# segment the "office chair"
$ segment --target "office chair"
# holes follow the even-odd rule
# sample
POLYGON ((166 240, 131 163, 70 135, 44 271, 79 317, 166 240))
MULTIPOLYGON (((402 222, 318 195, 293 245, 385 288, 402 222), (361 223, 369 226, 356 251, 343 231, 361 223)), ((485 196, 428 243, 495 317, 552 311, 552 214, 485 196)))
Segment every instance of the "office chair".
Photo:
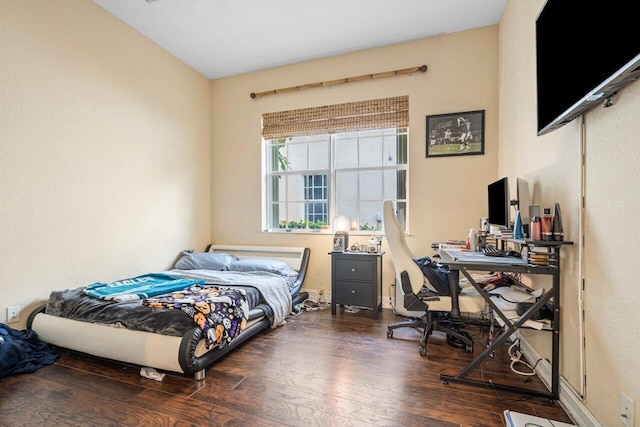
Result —
POLYGON ((403 298, 402 302, 397 300, 396 304, 403 304, 404 309, 411 312, 424 311, 422 317, 412 316, 407 320, 394 323, 388 325, 387 338, 393 338, 394 329, 409 327, 423 330, 419 346, 421 356, 427 355, 427 340, 434 330, 446 333, 448 343, 457 347, 464 348, 469 352, 473 352, 473 339, 465 332, 459 330, 464 325, 460 320, 449 315, 456 301, 460 312, 475 313, 484 311, 485 303, 482 297, 473 289, 464 289, 457 297, 445 296, 430 292, 423 292, 425 277, 421 269, 416 263, 413 255, 407 245, 403 229, 398 220, 391 200, 386 200, 383 205, 383 222, 385 234, 396 276, 396 286, 401 286, 403 298))

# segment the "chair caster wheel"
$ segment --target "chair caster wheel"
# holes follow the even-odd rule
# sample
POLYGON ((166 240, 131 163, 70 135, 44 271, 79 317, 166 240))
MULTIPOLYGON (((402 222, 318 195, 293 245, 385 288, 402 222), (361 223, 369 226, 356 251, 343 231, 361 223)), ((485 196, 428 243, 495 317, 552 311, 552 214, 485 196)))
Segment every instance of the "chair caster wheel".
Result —
POLYGON ((420 346, 419 348, 419 352, 421 356, 425 356, 427 355, 427 351, 426 346, 420 346))
POLYGON ((392 329, 388 329, 387 332, 387 338, 393 338, 393 331, 392 329))
POLYGON ((473 345, 467 345, 466 348, 466 352, 471 353, 473 353, 473 345))

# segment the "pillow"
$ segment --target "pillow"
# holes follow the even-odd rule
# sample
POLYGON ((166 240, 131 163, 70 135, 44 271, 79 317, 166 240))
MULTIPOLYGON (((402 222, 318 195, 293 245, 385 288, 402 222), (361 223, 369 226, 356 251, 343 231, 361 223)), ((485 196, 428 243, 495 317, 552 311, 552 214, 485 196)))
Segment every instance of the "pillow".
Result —
POLYGON ((299 275, 297 271, 293 269, 285 262, 273 259, 261 258, 249 258, 231 262, 228 266, 228 270, 241 272, 262 271, 270 272, 286 276, 294 276, 299 275))
POLYGON ((185 250, 174 268, 184 270, 198 269, 217 270, 225 270, 230 263, 239 259, 235 255, 224 253, 214 253, 210 252, 194 253, 191 251, 185 250))

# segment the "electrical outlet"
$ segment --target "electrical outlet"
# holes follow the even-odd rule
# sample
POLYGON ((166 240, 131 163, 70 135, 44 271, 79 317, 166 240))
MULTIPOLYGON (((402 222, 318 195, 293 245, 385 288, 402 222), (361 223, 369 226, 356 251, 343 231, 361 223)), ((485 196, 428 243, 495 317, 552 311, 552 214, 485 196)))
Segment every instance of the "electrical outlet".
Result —
POLYGON ((16 322, 20 320, 20 306, 13 306, 7 308, 7 323, 12 323, 16 322))
POLYGON ((619 411, 620 415, 620 419, 623 424, 628 427, 634 427, 634 402, 627 396, 623 393, 620 393, 620 409, 619 411))

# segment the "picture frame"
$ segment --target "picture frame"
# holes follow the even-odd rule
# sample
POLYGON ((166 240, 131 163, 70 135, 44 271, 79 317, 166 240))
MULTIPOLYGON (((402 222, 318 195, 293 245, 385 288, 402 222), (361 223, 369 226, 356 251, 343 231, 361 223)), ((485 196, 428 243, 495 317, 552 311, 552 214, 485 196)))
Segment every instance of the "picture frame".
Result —
POLYGON ((341 235, 337 236, 333 236, 333 247, 332 251, 335 252, 344 252, 345 248, 345 237, 341 235))
POLYGON ((440 157, 474 155, 480 155, 484 154, 484 144, 485 110, 459 112, 433 115, 426 115, 426 157, 440 157))

